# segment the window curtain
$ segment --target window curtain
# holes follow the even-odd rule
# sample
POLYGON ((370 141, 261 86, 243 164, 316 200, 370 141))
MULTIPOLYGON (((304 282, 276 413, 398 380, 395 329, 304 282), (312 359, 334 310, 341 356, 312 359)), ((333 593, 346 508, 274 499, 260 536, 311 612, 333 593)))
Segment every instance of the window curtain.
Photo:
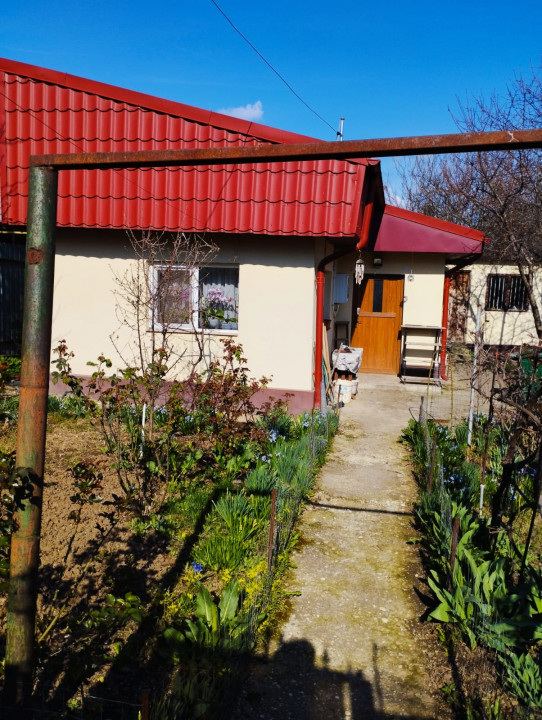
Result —
POLYGON ((238 281, 239 273, 238 268, 216 268, 204 267, 200 269, 200 306, 204 306, 209 304, 209 300, 213 299, 219 310, 224 311, 224 318, 237 318, 238 308, 238 281))

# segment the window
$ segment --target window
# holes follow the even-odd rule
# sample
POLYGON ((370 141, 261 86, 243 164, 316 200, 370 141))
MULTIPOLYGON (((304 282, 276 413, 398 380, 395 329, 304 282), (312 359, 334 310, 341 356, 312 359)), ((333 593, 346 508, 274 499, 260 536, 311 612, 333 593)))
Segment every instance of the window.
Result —
POLYGON ((213 329, 236 330, 238 325, 238 295, 239 269, 235 267, 208 266, 197 268, 187 268, 180 266, 154 266, 154 292, 156 312, 155 323, 162 328, 167 326, 172 329, 209 328, 213 329))
POLYGON ((527 291, 520 275, 505 275, 493 274, 488 276, 487 283, 485 310, 519 311, 526 311, 528 308, 527 291))

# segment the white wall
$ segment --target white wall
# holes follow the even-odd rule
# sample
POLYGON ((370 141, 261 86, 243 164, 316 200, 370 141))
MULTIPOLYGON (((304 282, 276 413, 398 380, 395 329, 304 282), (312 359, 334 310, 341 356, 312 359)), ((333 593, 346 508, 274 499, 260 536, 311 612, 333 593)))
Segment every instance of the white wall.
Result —
MULTIPOLYGON (((215 262, 239 264, 239 329, 234 339, 242 344, 251 375, 272 377, 271 387, 295 390, 312 390, 315 300, 314 279, 314 241, 302 238, 230 237, 219 241, 221 248, 215 262)), ((86 362, 103 353, 114 361, 114 366, 122 366, 123 362, 114 348, 111 336, 122 353, 129 358, 135 349, 133 333, 120 322, 117 311, 119 300, 115 280, 135 265, 129 241, 123 232, 92 230, 63 229, 58 231, 53 320, 53 345, 64 338, 75 355, 71 365, 77 374, 91 374, 86 362)), ((208 359, 221 352, 220 330, 205 335, 205 351, 208 359)), ((196 351, 189 335, 178 332, 175 336, 176 349, 186 348, 189 355, 196 351)))

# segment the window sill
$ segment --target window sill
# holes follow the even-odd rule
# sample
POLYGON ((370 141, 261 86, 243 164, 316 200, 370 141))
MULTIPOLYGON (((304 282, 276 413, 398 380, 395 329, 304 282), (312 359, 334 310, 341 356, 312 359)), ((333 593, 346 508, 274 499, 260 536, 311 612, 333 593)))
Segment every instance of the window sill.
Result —
POLYGON ((486 307, 485 312, 498 313, 524 313, 528 312, 528 309, 506 308, 487 308, 486 307))
POLYGON ((229 329, 215 328, 217 329, 209 328, 202 329, 198 329, 196 332, 212 335, 222 335, 233 336, 238 335, 238 329, 229 329))
MULTIPOLYGON (((166 330, 167 334, 192 335, 201 334, 210 335, 237 336, 240 330, 236 329, 208 328, 177 327, 173 328, 169 328, 166 330)), ((149 331, 152 332, 160 333, 164 332, 163 328, 157 327, 149 331)))

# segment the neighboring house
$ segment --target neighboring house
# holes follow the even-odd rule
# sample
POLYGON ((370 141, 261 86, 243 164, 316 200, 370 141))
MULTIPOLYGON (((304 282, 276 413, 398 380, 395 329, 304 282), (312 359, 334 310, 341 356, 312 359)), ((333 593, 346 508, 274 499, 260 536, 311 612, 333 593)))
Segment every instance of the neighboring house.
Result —
MULTIPOLYGON (((343 341, 364 347, 363 371, 398 373, 404 327, 441 328, 445 303, 445 265, 481 252, 483 234, 385 205, 378 160, 348 161, 327 160, 163 169, 61 171, 57 220, 53 344, 63 338, 74 352, 73 371, 88 374, 87 362, 103 352, 120 365, 110 338, 122 352, 130 353, 134 335, 118 320, 115 279, 134 270, 134 252, 126 230, 137 234, 149 229, 212 238, 219 253, 202 268, 176 268, 179 293, 163 300, 144 332, 159 332, 165 316, 173 324, 175 345, 189 357, 196 355, 194 327, 204 323, 200 307, 215 293, 228 299, 222 305, 228 325, 203 329, 206 361, 218 355, 220 338, 233 337, 243 345, 252 374, 271 376, 271 394, 294 393, 293 408, 311 408, 319 393, 321 318, 326 320, 330 348, 343 341), (360 286, 354 284, 355 266, 363 261, 365 276, 360 286)), ((310 142, 314 139, 84 79, 7 60, 0 60, 0 190, 2 233, 23 232, 26 222, 28 159, 31 154, 115 151, 310 142)), ((159 282, 163 268, 158 262, 151 270, 151 282, 159 282)))
MULTIPOLYGON (((524 285, 516 265, 497 262, 488 262, 481 258, 476 262, 464 268, 456 277, 451 294, 449 322, 451 331, 449 337, 451 343, 461 345, 474 343, 478 314, 480 319, 479 324, 483 345, 494 348, 507 349, 524 344, 538 344, 538 338, 524 285)), ((534 276, 534 287, 539 306, 542 312, 542 272, 538 267, 534 276)))

